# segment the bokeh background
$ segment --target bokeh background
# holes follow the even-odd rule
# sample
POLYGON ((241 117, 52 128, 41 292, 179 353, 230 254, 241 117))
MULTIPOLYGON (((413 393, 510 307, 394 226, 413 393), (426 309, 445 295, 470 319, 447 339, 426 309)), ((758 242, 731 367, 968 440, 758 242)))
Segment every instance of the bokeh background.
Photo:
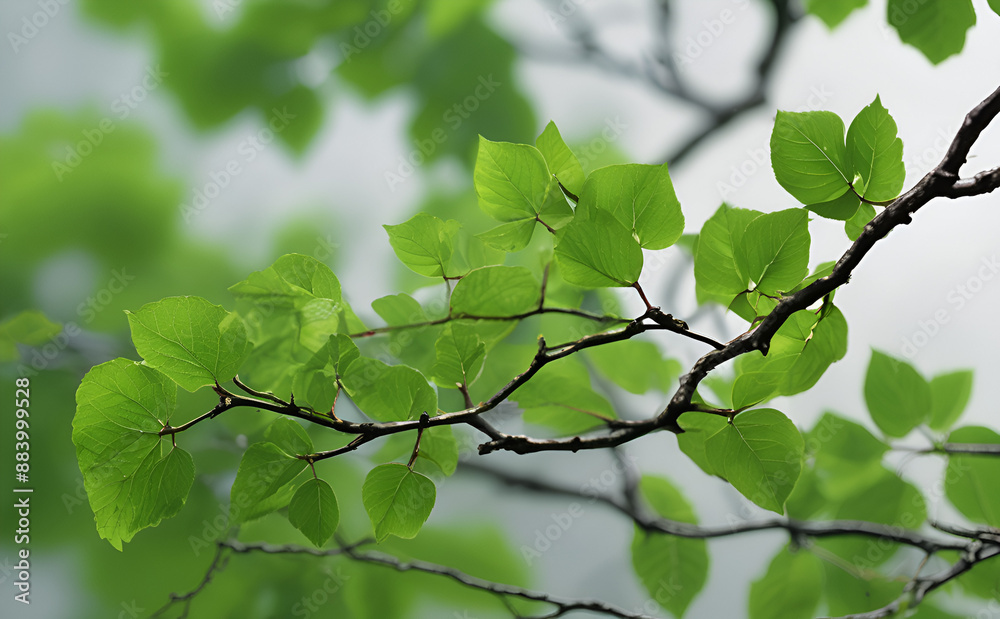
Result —
MULTIPOLYGON (((70 440, 75 388, 88 368, 117 356, 136 357, 122 312, 170 295, 193 294, 232 308, 227 287, 290 251, 311 255, 332 266, 356 312, 376 324, 371 300, 425 283, 396 263, 381 225, 402 222, 419 210, 459 219, 476 232, 490 226, 478 209, 470 180, 477 137, 528 143, 553 119, 589 170, 611 163, 668 161, 691 233, 723 202, 768 212, 797 205, 771 175, 766 149, 775 110, 830 109, 848 120, 878 94, 896 120, 904 146, 908 188, 940 159, 965 113, 1000 83, 1000 18, 981 0, 962 52, 934 65, 886 25, 886 2, 874 0, 832 30, 797 3, 754 0, 453 0, 203 1, 11 0, 0 4, 5 43, 0 61, 0 358, 3 362, 3 424, 12 423, 13 377, 32 376, 32 603, 29 609, 12 601, 9 535, 0 536, 0 614, 6 617, 147 617, 173 593, 194 588, 212 557, 189 539, 216 537, 241 449, 267 418, 225 419, 195 438, 196 484, 181 515, 139 535, 120 554, 97 536, 70 440), (778 12, 788 19, 764 78, 757 69, 772 40, 778 12), (672 56, 686 91, 671 93, 662 55, 672 56), (37 310, 28 332, 7 320, 37 310)), ((911 360, 925 375, 971 366, 978 374, 965 421, 996 425, 999 282, 976 274, 999 253, 1000 196, 931 204, 879 245, 836 298, 850 325, 849 353, 810 392, 774 403, 805 429, 827 409, 864 421, 863 380, 871 347, 911 360)), ((496 532, 495 547, 482 550, 499 574, 562 596, 601 597, 636 611, 646 598, 632 573, 628 554, 632 525, 592 505, 540 560, 529 565, 518 550, 567 509, 567 501, 517 493, 476 477, 459 476, 441 486, 431 540, 461 540, 468 525, 496 532)), ((285 617, 294 603, 337 573, 336 563, 238 555, 199 597, 191 616, 285 617)), ((422 580, 371 569, 349 582, 317 616, 336 616, 341 607, 372 616, 504 617, 498 604, 457 597, 462 613, 420 597, 422 580)), ((712 578, 688 617, 731 616, 784 537, 777 533, 712 541, 712 578)), ((742 500, 719 480, 709 480, 677 450, 673 437, 657 435, 627 447, 638 469, 667 475, 688 493, 703 523, 720 523, 746 510, 742 500)), ((737 336, 743 322, 695 303, 690 259, 680 248, 647 255, 642 282, 655 303, 721 341, 737 336)), ((613 469, 610 454, 493 456, 490 464, 543 475, 577 488, 613 469)), ((840 224, 823 219, 812 225, 812 265, 838 257, 850 244, 840 224)), ((993 127, 979 140, 967 170, 989 169, 1000 161, 1000 129, 993 127)), ((925 483, 941 473, 940 460, 901 457, 897 471, 925 483)), ((622 401, 623 416, 650 415, 670 396, 659 392, 622 401)), ((682 342, 662 340, 663 348, 687 368, 700 351, 682 342)), ((211 396, 181 394, 180 407, 192 415, 211 407, 211 396)), ((297 539, 295 530, 265 523, 259 535, 297 539)), ((0 462, 13 463, 11 442, 2 441, 0 462)), ((932 496, 931 515, 954 515, 932 496)), ((3 507, 5 530, 13 511, 3 507)))

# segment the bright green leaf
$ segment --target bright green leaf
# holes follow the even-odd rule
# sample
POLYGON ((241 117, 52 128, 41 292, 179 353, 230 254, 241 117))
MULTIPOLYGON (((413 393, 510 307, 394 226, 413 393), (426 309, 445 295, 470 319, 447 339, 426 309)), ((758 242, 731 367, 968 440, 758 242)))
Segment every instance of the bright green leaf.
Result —
POLYGON ((865 227, 876 214, 874 207, 866 203, 862 203, 859 208, 853 216, 845 222, 845 232, 851 241, 856 241, 863 231, 865 227))
POLYGON ((748 274, 751 280, 756 283, 756 289, 763 293, 772 295, 790 290, 807 275, 810 243, 807 212, 802 209, 789 209, 759 216, 749 223, 741 240, 740 253, 745 257, 748 274))
POLYGON ((602 425, 607 420, 617 418, 613 408, 606 399, 591 388, 590 378, 585 366, 578 362, 566 360, 560 363, 546 366, 509 397, 524 409, 523 418, 526 422, 549 427, 562 434, 578 434, 602 425))
POLYGON ((723 203, 704 225, 699 236, 694 261, 694 270, 697 284, 707 291, 720 294, 730 298, 747 289, 749 282, 749 272, 740 253, 743 235, 749 223, 763 214, 757 211, 733 208, 723 203))
POLYGON ((643 257, 640 245, 628 230, 612 214, 599 209, 588 219, 576 219, 561 231, 555 250, 556 261, 564 279, 573 284, 588 288, 630 286, 637 282, 642 269, 643 257))
POLYGON ((976 15, 971 0, 923 0, 916 2, 909 0, 889 0, 887 8, 887 20, 898 32, 902 42, 917 48, 931 63, 937 64, 949 57, 962 51, 965 43, 966 31, 976 24, 976 15))
POLYGON ((189 470, 190 456, 179 450, 161 459, 161 438, 158 433, 167 424, 176 404, 176 386, 167 376, 150 367, 120 358, 93 367, 84 378, 76 394, 77 409, 73 421, 72 437, 88 497, 95 516, 98 532, 118 550, 141 529, 158 524, 162 518, 172 516, 184 501, 193 480, 193 464, 189 470), (162 484, 162 496, 150 497, 148 493, 152 484, 162 484))
POLYGON ((792 490, 801 470, 804 445, 802 437, 793 423, 782 413, 773 409, 756 409, 739 414, 733 421, 706 441, 705 448, 707 459, 713 469, 750 500, 760 506, 780 514, 786 499, 792 490))
POLYGON ((376 467, 369 472, 363 485, 362 494, 363 503, 373 525, 377 542, 383 542, 390 534, 403 538, 412 538, 416 536, 433 509, 436 496, 436 488, 431 480, 401 464, 393 463, 376 467))
POLYGON ((371 418, 381 422, 411 420, 418 418, 424 411, 433 417, 437 412, 437 395, 419 371, 406 366, 390 366, 373 358, 361 357, 350 364, 342 377, 342 383, 353 400, 362 411, 371 418))
POLYGON ((478 155, 474 172, 474 182, 480 206, 485 212, 498 221, 507 222, 523 219, 527 217, 534 218, 541 212, 553 184, 543 154, 533 146, 503 142, 493 142, 480 136, 478 155))
POLYGON ((453 315, 501 317, 520 315, 537 309, 541 298, 541 286, 529 269, 523 267, 492 266, 474 270, 460 280, 452 294, 451 307, 453 315))
POLYGON ((486 352, 485 344, 478 336, 474 325, 468 323, 453 321, 444 328, 435 345, 436 357, 432 379, 441 387, 456 388, 458 384, 469 385, 476 379, 482 367, 486 352))
POLYGON ((810 204, 806 208, 820 216, 825 218, 843 221, 848 221, 857 213, 861 203, 860 199, 853 191, 848 191, 837 198, 826 202, 815 204, 810 204))
POLYGON ((646 249, 663 249, 675 243, 683 233, 684 219, 666 164, 660 165, 627 164, 610 166, 598 169, 589 176, 583 188, 577 208, 577 217, 592 218, 597 210, 609 212, 637 238, 641 246, 646 249))
POLYGON ((397 225, 383 225, 388 234, 390 243, 399 260, 414 272, 430 277, 438 277, 446 275, 445 270, 452 256, 454 239, 461 225, 455 220, 443 221, 436 217, 423 213, 419 213, 404 223, 397 225))
POLYGON ((379 316, 389 325, 394 326, 414 324, 427 321, 428 319, 421 305, 410 295, 403 293, 378 298, 372 301, 372 307, 379 316))
POLYGON ((726 418, 715 415, 692 412, 681 416, 678 423, 686 432, 677 435, 678 446, 685 454, 707 474, 712 475, 717 475, 706 453, 706 443, 708 439, 723 430, 727 425, 726 418))
POLYGON ((561 184, 573 194, 579 197, 584 187, 585 176, 580 162, 565 143, 555 124, 550 121, 536 141, 536 146, 543 156, 551 173, 555 175, 561 184))
POLYGON ((850 13, 857 9, 867 5, 868 0, 806 0, 805 7, 807 12, 814 15, 822 20, 830 30, 835 28, 850 15, 850 13))
POLYGON ((341 286, 336 277, 328 267, 314 258, 298 254, 289 254, 281 257, 272 265, 266 269, 252 273, 246 280, 228 288, 236 298, 248 300, 258 303, 265 303, 278 307, 300 307, 315 298, 324 298, 337 302, 341 301, 341 286))
POLYGON ((350 337, 342 334, 330 336, 326 344, 321 348, 295 372, 292 384, 292 392, 300 399, 320 412, 327 412, 335 405, 340 389, 336 379, 360 354, 350 337))
POLYGON ((296 458, 273 442, 259 442, 249 446, 243 455, 230 494, 230 518, 235 523, 253 520, 282 507, 266 501, 295 479, 307 465, 306 461, 296 458))
MULTIPOLYGON (((997 479, 1000 479, 1000 460, 995 456, 983 455, 949 454, 947 467, 944 478, 946 495, 951 503, 965 516, 973 522, 984 523, 992 527, 1000 527, 1000 494, 996 489, 997 479)), ((979 426, 969 426, 956 429, 948 437, 949 443, 1000 444, 1000 435, 993 430, 979 426)))
POLYGON ((296 421, 288 417, 279 417, 267 427, 264 435, 265 441, 275 444, 287 454, 291 456, 311 453, 313 449, 313 443, 305 429, 296 421))
POLYGON ((329 483, 321 479, 315 478, 306 481, 298 488, 288 504, 288 518, 290 523, 307 537, 315 546, 320 547, 332 536, 339 522, 339 507, 333 490, 329 483))
POLYGON ((863 109, 852 122, 847 133, 847 149, 850 166, 856 174, 860 175, 863 186, 855 189, 868 201, 879 202, 893 199, 898 196, 903 186, 905 175, 905 170, 902 158, 903 152, 903 143, 897 136, 896 124, 890 114, 883 106, 878 95, 872 104, 863 109))
POLYGON ((135 347, 147 364, 161 371, 187 390, 192 392, 203 386, 224 382, 234 377, 251 349, 243 322, 238 316, 199 297, 170 297, 144 306, 137 312, 127 312, 135 347))
POLYGON ((778 111, 770 142, 772 166, 778 183, 803 204, 813 204, 831 201, 846 192, 853 176, 850 172, 845 141, 845 131, 843 122, 835 113, 823 111, 803 112, 799 113, 778 111))
POLYGON ((822 561, 808 550, 802 550, 792 553, 787 548, 781 550, 771 562, 764 576, 752 583, 749 598, 749 615, 751 619, 769 619, 773 617, 780 617, 784 619, 810 619, 816 616, 815 612, 820 600, 823 578, 822 561))
POLYGON ((936 375, 930 382, 932 409, 928 424, 932 429, 941 431, 948 430, 958 420, 965 408, 971 395, 973 378, 973 370, 962 370, 936 375))
POLYGON ((931 390, 927 381, 909 364, 873 349, 865 381, 864 394, 869 412, 876 425, 887 435, 893 437, 902 437, 927 420, 931 411, 931 390))
POLYGON ((526 218, 505 223, 476 236, 488 246, 508 252, 515 252, 523 250, 530 243, 536 223, 535 218, 526 218))

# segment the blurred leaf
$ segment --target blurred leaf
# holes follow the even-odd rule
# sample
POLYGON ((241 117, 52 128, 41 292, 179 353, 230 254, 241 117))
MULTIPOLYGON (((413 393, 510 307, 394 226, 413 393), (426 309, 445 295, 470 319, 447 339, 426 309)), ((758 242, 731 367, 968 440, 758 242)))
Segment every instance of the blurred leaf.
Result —
POLYGON ((976 17, 971 0, 926 0, 916 3, 905 0, 889 0, 887 8, 888 21, 897 31, 902 42, 917 48, 932 64, 938 64, 947 58, 962 51, 965 43, 966 31, 976 23, 976 17))
POLYGON ((842 22, 855 10, 868 5, 868 0, 805 0, 806 11, 820 18, 831 30, 835 28, 842 22))
POLYGON ((815 612, 821 598, 821 589, 823 581, 823 566, 821 561, 808 551, 802 550, 791 553, 787 547, 780 551, 771 562, 764 576, 754 582, 750 587, 749 614, 751 619, 761 619, 773 617, 780 617, 790 619, 808 619, 815 616, 815 612))
POLYGON ((930 382, 931 399, 932 403, 930 418, 928 424, 930 428, 940 431, 948 430, 959 419, 967 404, 972 392, 973 370, 960 370, 935 376, 930 382))
POLYGON ((11 361, 19 358, 17 344, 39 346, 46 343, 62 331, 62 325, 50 321, 42 312, 35 310, 28 310, 20 313, 0 323, 0 361, 11 361))
MULTIPOLYGON (((949 454, 947 468, 945 474, 945 489, 948 499, 965 517, 974 522, 984 523, 993 527, 1000 527, 1000 496, 994 489, 995 481, 1000 473, 1000 463, 996 456, 959 454, 949 454)), ((952 443, 1000 444, 1000 435, 988 428, 979 426, 969 426, 955 429, 949 436, 948 441, 952 443)))
POLYGON ((931 412, 931 390, 926 380, 909 364, 873 349, 866 377, 864 391, 866 402, 873 421, 887 435, 893 437, 902 437, 927 420, 931 412))

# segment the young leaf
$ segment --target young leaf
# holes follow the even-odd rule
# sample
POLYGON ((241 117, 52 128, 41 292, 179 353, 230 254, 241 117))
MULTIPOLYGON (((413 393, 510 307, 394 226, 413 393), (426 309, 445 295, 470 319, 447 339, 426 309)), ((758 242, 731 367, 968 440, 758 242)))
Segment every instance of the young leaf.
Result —
POLYGON ((806 11, 816 16, 822 20, 829 29, 834 29, 843 21, 856 9, 866 6, 869 0, 806 0, 805 5, 806 11))
POLYGON ((798 113, 778 111, 770 141, 772 166, 778 183, 804 205, 831 201, 846 192, 853 177, 849 168, 842 120, 833 112, 819 111, 798 113))
POLYGON ((318 411, 328 411, 335 405, 339 392, 338 377, 360 354, 356 346, 348 335, 339 334, 329 336, 327 343, 321 348, 294 373, 292 384, 292 392, 300 399, 306 402, 318 411))
POLYGON ((706 453, 706 443, 708 439, 721 431, 728 425, 724 417, 710 414, 690 413, 682 416, 679 421, 680 426, 686 431, 681 434, 677 435, 678 446, 686 455, 708 475, 718 475, 710 462, 706 453))
POLYGON ((592 218, 595 211, 602 210, 610 213, 639 240, 641 247, 648 249, 663 249, 675 243, 683 233, 684 219, 666 164, 657 166, 651 165, 630 164, 610 166, 598 169, 591 174, 583 188, 577 210, 577 217, 592 218))
POLYGON ((751 619, 768 619, 772 617, 781 617, 785 619, 808 619, 815 616, 815 611, 820 601, 823 578, 822 564, 819 558, 809 551, 802 550, 792 553, 787 547, 779 552, 771 562, 765 575, 751 584, 749 600, 749 615, 751 619))
POLYGON ((887 435, 893 437, 902 437, 927 420, 931 411, 931 389, 926 380, 909 364, 873 349, 865 381, 864 394, 868 409, 874 422, 887 435))
POLYGON ((445 275, 445 269, 451 259, 454 239, 461 225, 455 220, 443 221, 436 217, 423 213, 419 213, 404 223, 397 225, 383 225, 389 236, 390 244, 400 261, 416 273, 430 277, 439 277, 445 275))
POLYGON ((741 250, 737 256, 738 261, 741 255, 745 257, 745 268, 751 280, 756 283, 756 289, 765 294, 772 295, 791 290, 807 275, 810 243, 807 212, 802 209, 788 209, 758 217, 749 223, 741 240, 741 250))
POLYGON ((640 245, 628 230, 612 214, 599 209, 589 219, 577 218, 560 232, 555 251, 556 262, 566 282, 587 288, 606 287, 628 287, 637 282, 642 269, 643 257, 640 245))
POLYGON ((529 269, 523 267, 492 266, 474 270, 460 280, 451 296, 451 310, 453 315, 501 317, 520 315, 537 309, 541 298, 541 286, 529 269))
POLYGON ((820 216, 825 218, 843 221, 848 221, 857 213, 861 203, 860 199, 853 191, 849 191, 830 201, 821 203, 808 205, 806 208, 820 216))
POLYGON ((480 137, 478 154, 474 172, 474 182, 480 206, 488 215, 501 222, 507 222, 529 218, 534 219, 542 210, 554 182, 550 175, 544 158, 539 150, 530 145, 496 142, 480 137))
POLYGON ((930 382, 932 409, 928 424, 932 429, 940 431, 948 430, 958 419, 964 410, 971 396, 973 376, 973 370, 962 370, 935 376, 930 382))
POLYGON ((536 141, 536 146, 543 156, 551 173, 555 175, 561 184, 576 196, 580 196, 584 186, 585 176, 580 162, 567 146, 555 124, 550 121, 536 141))
POLYGON ((406 366, 390 366, 373 358, 361 357, 350 364, 342 378, 342 383, 350 396, 364 413, 375 420, 385 422, 415 419, 425 412, 432 416, 437 413, 437 397, 434 390, 417 370, 406 366))
POLYGON ((176 404, 176 385, 167 376, 150 367, 120 358, 96 366, 87 373, 76 393, 77 410, 73 420, 72 438, 89 500, 94 513, 98 532, 118 550, 141 529, 158 524, 162 518, 172 516, 185 500, 193 480, 193 465, 189 468, 190 456, 178 450, 161 459, 160 430, 167 424, 176 404), (150 497, 147 492, 154 477, 168 481, 160 497, 150 497))
POLYGON ((195 391, 200 387, 226 381, 234 377, 251 349, 243 322, 238 316, 199 297, 171 297, 144 305, 138 312, 127 312, 133 340, 137 351, 150 366, 160 370, 188 391, 195 391))
POLYGON ((508 252, 515 252, 523 250, 530 243, 536 223, 535 218, 526 218, 502 224, 477 236, 482 242, 491 247, 508 252))
POLYGON ((329 483, 321 479, 315 478, 306 481, 298 488, 288 504, 288 518, 290 523, 301 532, 317 547, 322 547, 333 534, 339 522, 339 507, 333 490, 329 483))
POLYGON ((368 473, 362 489, 362 500, 374 528, 376 540, 382 543, 390 534, 403 538, 412 538, 416 536, 433 509, 437 490, 431 480, 401 464, 392 463, 375 467, 368 473))
POLYGON ((289 254, 280 257, 275 263, 266 269, 253 273, 245 280, 228 288, 236 298, 259 303, 266 303, 279 307, 300 307, 315 298, 329 299, 336 302, 341 301, 341 285, 329 267, 314 258, 298 254, 289 254))
POLYGON ((707 460, 716 473, 726 479, 742 494, 757 505, 781 514, 785 500, 791 492, 800 473, 804 448, 803 439, 796 427, 783 413, 773 409, 756 409, 739 414, 733 421, 705 442, 707 460))
POLYGON ((442 387, 455 389, 458 384, 470 385, 477 377, 482 367, 486 352, 486 348, 472 324, 460 322, 451 322, 443 330, 435 345, 436 353, 436 360, 433 371, 433 381, 442 387))
POLYGON ((694 266, 695 277, 699 286, 708 292, 720 294, 731 298, 748 288, 749 280, 748 270, 737 255, 742 244, 743 235, 749 223, 763 214, 757 211, 733 208, 723 202, 712 217, 708 219, 702 228, 695 253, 694 266))
POLYGON ((888 21, 897 31, 902 42, 917 48, 932 64, 938 64, 950 56, 961 52, 964 46, 966 31, 976 24, 976 15, 971 0, 923 0, 919 3, 908 0, 889 0, 887 8, 888 21))
POLYGON ((863 202, 853 216, 845 222, 845 233, 851 241, 856 241, 863 231, 865 227, 875 216, 876 212, 873 206, 863 202))
POLYGON ((852 122, 847 133, 847 149, 850 166, 861 178, 864 186, 856 189, 866 200, 876 202, 891 200, 899 195, 904 183, 905 170, 902 158, 903 152, 903 143, 897 136, 897 126, 889 113, 882 105, 878 95, 872 104, 863 109, 852 122))
POLYGON ((235 523, 250 521, 282 507, 266 501, 295 479, 307 465, 305 461, 294 457, 273 442, 261 442, 250 445, 244 453, 231 489, 230 506, 230 518, 235 523))
MULTIPOLYGON (((636 526, 631 550, 633 567, 651 597, 677 618, 682 617, 691 603, 707 582, 709 566, 707 544, 704 539, 690 539, 653 532, 648 533, 636 526)), ((697 519, 692 508, 683 495, 668 480, 659 477, 643 476, 640 483, 640 492, 661 517, 681 522, 697 524, 697 519)))
MULTIPOLYGON (((996 481, 1000 475, 1000 461, 994 456, 950 454, 945 475, 945 488, 948 499, 962 514, 972 521, 986 524, 992 527, 1000 527, 1000 493, 995 492, 996 481)), ((957 429, 949 435, 949 442, 957 443, 1000 444, 1000 435, 991 429, 979 426, 970 426, 957 429)))

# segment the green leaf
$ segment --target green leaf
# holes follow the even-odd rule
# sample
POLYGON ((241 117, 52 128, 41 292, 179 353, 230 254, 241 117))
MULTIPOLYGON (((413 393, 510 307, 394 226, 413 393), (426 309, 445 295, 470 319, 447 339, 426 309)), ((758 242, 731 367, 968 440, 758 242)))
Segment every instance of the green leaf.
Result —
POLYGON ((706 443, 708 439, 721 431, 728 425, 725 418, 717 415, 691 412, 681 416, 678 423, 686 432, 677 435, 678 446, 685 454, 706 473, 713 476, 717 474, 706 453, 706 443))
POLYGON ((310 453, 314 450, 312 441, 305 429, 296 421, 287 417, 279 417, 267 427, 264 436, 265 440, 276 445, 286 453, 291 456, 310 453))
POLYGON ((666 164, 658 165, 627 164, 610 166, 598 169, 589 176, 583 188, 577 208, 577 217, 592 218, 597 210, 609 212, 636 237, 643 249, 663 249, 677 242, 684 230, 684 219, 666 164))
POLYGON ((816 471, 821 479, 816 482, 821 485, 827 504, 836 504, 847 497, 867 489, 882 470, 881 463, 882 457, 889 449, 888 445, 874 436, 863 426, 827 411, 805 437, 807 451, 812 453, 816 471))
POLYGON ((800 113, 778 111, 770 142, 772 166, 778 183, 804 205, 831 201, 846 192, 853 177, 849 169, 843 122, 835 113, 823 111, 804 112, 800 113))
POLYGON ((263 516, 284 506, 266 501, 292 482, 307 465, 306 461, 296 458, 274 442, 258 442, 249 446, 243 455, 230 494, 230 519, 235 523, 250 521, 263 516))
POLYGON ((588 372, 581 363, 565 360, 558 364, 548 364, 509 397, 524 409, 523 420, 527 422, 551 428, 562 434, 578 434, 602 425, 607 420, 617 418, 613 408, 605 398, 592 389, 588 372))
POLYGON ((530 243, 536 223, 535 218, 527 218, 502 224, 477 236, 482 242, 491 247, 508 252, 515 252, 523 250, 530 243))
POLYGON ((46 343, 62 331, 62 325, 50 321, 42 312, 35 310, 28 310, 20 313, 0 323, 0 361, 9 361, 16 360, 19 356, 16 344, 24 344, 32 346, 39 346, 46 343))
POLYGON ((543 156, 550 170, 567 190, 579 197, 584 187, 585 176, 580 162, 567 146, 555 124, 550 121, 536 141, 536 146, 543 156))
POLYGON ((448 476, 452 475, 457 468, 459 456, 458 445, 451 425, 445 425, 427 428, 423 431, 419 449, 417 462, 423 459, 433 463, 443 473, 448 476))
POLYGON ((342 334, 330 336, 326 344, 321 348, 295 372, 292 384, 292 392, 300 399, 319 412, 329 411, 335 404, 339 393, 340 387, 337 381, 338 377, 360 354, 350 337, 342 334))
POLYGON ((723 203, 705 223, 698 238, 698 245, 694 255, 694 277, 700 287, 709 292, 726 296, 731 298, 747 289, 750 279, 746 260, 741 253, 744 232, 753 220, 763 215, 758 211, 736 208, 723 203))
POLYGON ((903 143, 897 136, 896 124, 891 116, 881 103, 878 95, 874 101, 860 112, 852 122, 847 133, 847 151, 851 169, 861 177, 862 187, 855 187, 865 200, 876 202, 891 200, 898 196, 903 186, 905 175, 905 169, 902 158, 903 152, 903 143))
POLYGON ((651 342, 630 339, 625 341, 590 348, 586 350, 586 356, 604 376, 631 393, 642 394, 654 389, 665 393, 672 382, 681 372, 680 363, 673 359, 665 358, 657 346, 651 342))
POLYGON ((988 3, 991 8, 999 15, 1000 15, 1000 0, 988 0, 988 3))
POLYGON ((392 463, 376 467, 368 473, 362 489, 362 500, 374 528, 376 539, 380 543, 390 535, 408 539, 416 536, 433 509, 437 490, 431 480, 401 464, 392 463))
POLYGON ((821 19, 826 25, 831 30, 835 28, 843 21, 856 9, 866 6, 869 0, 806 0, 805 5, 806 11, 821 19))
POLYGON ((928 426, 935 430, 942 431, 947 430, 958 420, 965 408, 971 395, 973 378, 973 370, 962 370, 936 375, 930 382, 932 408, 928 426))
POLYGON ((777 513, 782 513, 785 500, 791 492, 800 473, 804 448, 803 439, 793 423, 782 413, 773 409, 757 409, 742 413, 705 442, 705 448, 707 459, 712 468, 752 502, 777 513))
POLYGON ((802 209, 789 209, 760 216, 749 223, 742 238, 741 253, 745 256, 748 275, 761 293, 772 295, 791 290, 807 275, 810 243, 807 212, 802 209))
POLYGON ((564 279, 570 283, 587 288, 631 286, 637 282, 642 269, 643 257, 640 244, 624 226, 610 213, 600 210, 592 214, 590 219, 576 218, 560 232, 555 250, 556 261, 564 279))
POLYGON ((848 221, 857 213, 861 203, 860 199, 853 191, 849 191, 830 201, 821 203, 808 205, 806 208, 820 216, 825 218, 844 221, 848 221))
POLYGON ((976 16, 971 0, 922 0, 918 3, 907 0, 889 0, 887 8, 887 20, 898 32, 902 42, 917 48, 931 63, 938 64, 950 56, 961 52, 965 44, 966 31, 976 23, 976 16))
POLYGON ((390 243, 399 260, 414 272, 430 277, 439 277, 445 275, 445 270, 452 256, 454 239, 461 225, 455 220, 443 221, 436 217, 423 213, 419 213, 404 223, 397 225, 383 225, 388 234, 390 243))
POLYGON ((461 322, 451 322, 443 330, 435 345, 436 357, 432 378, 438 386, 455 389, 458 384, 469 385, 477 378, 482 367, 486 352, 485 344, 478 335, 474 325, 461 322))
POLYGON ((751 619, 768 619, 774 617, 780 617, 784 619, 809 619, 815 616, 815 612, 820 600, 823 581, 822 563, 815 555, 808 551, 790 552, 786 547, 777 554, 771 562, 764 576, 751 584, 749 599, 749 615, 751 619))
POLYGON ((480 136, 478 154, 474 172, 474 182, 481 209, 497 221, 506 222, 535 217, 540 214, 554 182, 550 175, 543 155, 534 146, 504 142, 493 142, 480 136))
POLYGON ((323 546, 336 530, 340 517, 338 504, 333 490, 329 483, 321 479, 315 478, 306 481, 298 488, 288 504, 288 518, 290 523, 301 532, 317 547, 323 546))
POLYGON ((149 365, 161 371, 188 391, 195 391, 200 387, 226 381, 234 377, 251 349, 243 322, 238 316, 199 297, 170 297, 157 302, 146 304, 137 312, 127 312, 133 340, 137 351, 149 365))
POLYGON ((230 287, 229 291, 237 298, 258 303, 265 303, 279 307, 301 307, 315 298, 324 298, 337 302, 341 301, 341 286, 336 277, 328 267, 314 258, 298 254, 289 254, 281 257, 271 266, 264 270, 252 273, 246 280, 230 287))
POLYGON ((419 371, 406 366, 390 366, 373 358, 361 357, 350 364, 342 377, 342 384, 361 411, 373 419, 383 422, 410 420, 418 418, 424 411, 433 417, 437 412, 437 395, 419 371))
POLYGON ((387 324, 393 326, 414 324, 427 321, 428 319, 421 305, 410 295, 403 293, 388 295, 374 300, 371 305, 373 309, 387 324))
MULTIPOLYGON (((1000 460, 996 456, 957 454, 949 454, 944 480, 946 495, 951 503, 965 516, 972 521, 986 524, 992 527, 1000 527, 1000 494, 996 490, 996 480, 1000 478, 1000 460)), ((952 443, 1000 444, 1000 435, 993 430, 979 426, 967 426, 955 430, 949 436, 948 441, 952 443)))
POLYGON ((893 437, 902 437, 927 420, 931 412, 931 389, 926 380, 909 364, 873 349, 865 381, 864 394, 869 412, 876 425, 887 435, 893 437))
POLYGON ((873 206, 866 203, 862 203, 856 213, 849 219, 845 223, 845 232, 851 241, 856 241, 863 231, 865 227, 875 216, 876 212, 873 206))
MULTIPOLYGON (((707 582, 709 567, 709 558, 706 541, 702 539, 690 539, 653 532, 648 533, 636 526, 631 550, 633 567, 651 597, 664 608, 677 617, 682 617, 691 603, 707 582)), ((697 519, 692 508, 683 495, 668 480, 659 477, 643 476, 640 482, 640 491, 659 516, 676 521, 697 524, 697 519)))
POLYGON ((541 286, 529 269, 523 267, 491 266, 474 270, 460 280, 452 293, 451 302, 452 315, 503 317, 515 316, 536 310, 541 300, 541 286))
POLYGON ((158 524, 162 519, 174 515, 185 500, 193 480, 193 469, 189 455, 179 450, 161 458, 161 438, 158 433, 168 422, 176 403, 176 385, 167 376, 150 367, 120 358, 96 366, 85 376, 76 394, 77 409, 73 421, 72 437, 90 504, 94 512, 98 532, 118 550, 141 529, 158 524), (153 497, 148 494, 154 488, 161 495, 153 497))

